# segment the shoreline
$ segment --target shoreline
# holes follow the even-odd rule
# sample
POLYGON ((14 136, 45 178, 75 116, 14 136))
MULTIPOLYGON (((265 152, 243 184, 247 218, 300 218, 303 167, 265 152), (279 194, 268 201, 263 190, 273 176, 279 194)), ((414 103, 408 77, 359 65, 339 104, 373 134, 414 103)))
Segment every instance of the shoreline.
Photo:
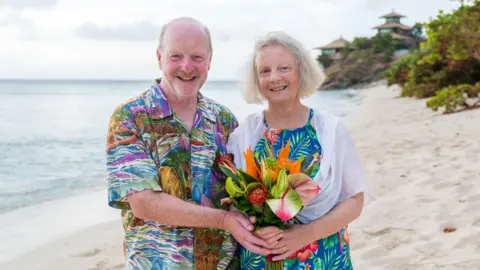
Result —
POLYGON ((120 214, 117 210, 109 208, 107 204, 107 195, 105 190, 96 191, 89 192, 44 202, 38 204, 16 209, 12 211, 1 214, 0 225, 0 264, 16 258, 20 259, 26 254, 34 251, 48 245, 56 240, 89 228, 94 227, 100 224, 114 220, 120 220, 120 214), (28 221, 24 218, 28 216, 28 221))
MULTIPOLYGON (((480 269, 480 215, 478 211, 480 205, 480 184, 480 141, 480 127, 472 125, 476 119, 480 119, 480 109, 448 115, 433 112, 425 106, 425 100, 397 98, 399 88, 377 85, 367 89, 360 90, 361 100, 344 119, 352 135, 366 172, 368 188, 365 206, 361 217, 349 226, 353 266, 357 269, 435 269, 480 269), (456 231, 449 233, 443 233, 444 227, 455 227, 456 231)), ((123 269, 123 256, 121 246, 123 235, 119 210, 109 208, 107 204, 106 191, 97 191, 56 201, 48 202, 7 213, 0 220, 2 244, 0 248, 0 269, 88 269, 103 270, 123 269), (17 223, 30 215, 32 219, 25 223, 17 223), (25 251, 14 256, 14 251, 25 251)))

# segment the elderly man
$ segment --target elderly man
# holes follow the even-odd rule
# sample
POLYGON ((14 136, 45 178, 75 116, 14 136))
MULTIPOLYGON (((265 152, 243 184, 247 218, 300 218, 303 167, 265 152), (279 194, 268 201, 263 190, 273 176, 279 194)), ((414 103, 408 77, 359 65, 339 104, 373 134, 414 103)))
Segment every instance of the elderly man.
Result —
POLYGON ((163 74, 162 79, 157 79, 149 90, 119 106, 110 119, 107 142, 107 159, 109 206, 121 209, 125 234, 124 247, 127 269, 233 269, 237 267, 235 238, 238 242, 255 253, 267 254, 266 242, 252 234, 252 223, 239 212, 222 209, 220 199, 226 196, 224 181, 215 161, 226 153, 226 144, 229 136, 238 125, 236 118, 227 108, 203 96, 200 91, 207 77, 212 56, 211 38, 208 29, 196 20, 188 18, 178 18, 166 24, 162 30, 157 54, 158 62, 163 74))

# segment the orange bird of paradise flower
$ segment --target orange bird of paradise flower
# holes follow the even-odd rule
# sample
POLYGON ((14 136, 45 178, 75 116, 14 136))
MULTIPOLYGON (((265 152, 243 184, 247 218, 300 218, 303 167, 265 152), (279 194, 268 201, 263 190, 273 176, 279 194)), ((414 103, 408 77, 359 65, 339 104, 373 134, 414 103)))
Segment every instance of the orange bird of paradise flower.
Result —
POLYGON ((253 153, 250 147, 248 147, 246 151, 244 153, 244 157, 246 164, 246 173, 253 177, 253 178, 258 179, 259 177, 260 171, 257 165, 256 164, 253 153))
MULTIPOLYGON (((273 184, 275 183, 282 168, 290 172, 288 174, 300 173, 301 165, 303 158, 296 161, 290 160, 288 158, 290 152, 291 146, 290 141, 288 141, 287 145, 282 147, 279 152, 278 156, 273 163, 267 159, 260 161, 258 167, 255 161, 253 153, 250 147, 244 152, 244 156, 246 163, 246 173, 252 176, 256 179, 263 183, 267 176, 273 184)), ((267 156, 273 158, 273 154, 267 144, 267 156)))
POLYGON ((291 147, 290 141, 289 139, 286 146, 282 146, 282 147, 279 152, 278 159, 278 165, 282 168, 286 169, 290 173, 288 174, 300 173, 302 159, 298 159, 297 161, 291 160, 288 159, 291 147))

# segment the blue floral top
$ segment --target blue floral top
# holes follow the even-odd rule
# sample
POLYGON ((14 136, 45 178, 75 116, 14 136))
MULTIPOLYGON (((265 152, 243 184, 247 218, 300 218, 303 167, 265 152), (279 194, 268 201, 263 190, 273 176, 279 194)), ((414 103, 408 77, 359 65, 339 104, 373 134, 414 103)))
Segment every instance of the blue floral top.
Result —
POLYGON ((315 129, 311 123, 314 114, 313 109, 310 109, 308 121, 304 126, 293 129, 276 129, 269 126, 264 118, 265 129, 264 134, 255 148, 255 155, 258 155, 259 160, 266 158, 267 154, 267 146, 272 150, 274 157, 278 156, 280 149, 290 141, 290 150, 288 159, 293 160, 297 160, 303 157, 304 159, 302 163, 301 172, 305 173, 312 178, 314 178, 320 167, 322 148, 317 137, 315 129))
MULTIPOLYGON (((276 129, 269 126, 264 118, 265 129, 264 134, 255 148, 255 154, 258 155, 258 159, 264 159, 267 155, 268 148, 272 150, 274 157, 278 157, 280 149, 290 141, 290 150, 288 159, 293 160, 297 160, 303 157, 301 171, 313 179, 319 170, 321 161, 322 149, 315 130, 311 123, 314 113, 311 108, 307 123, 304 126, 293 129, 276 129)), ((303 248, 293 253, 284 260, 282 270, 307 270, 314 269, 323 270, 332 269, 353 270, 350 256, 348 234, 346 228, 323 239, 313 241, 303 248)), ((240 247, 240 259, 241 269, 256 270, 260 270, 267 269, 265 256, 253 253, 241 246, 240 247)), ((300 223, 294 217, 292 223, 300 223)))

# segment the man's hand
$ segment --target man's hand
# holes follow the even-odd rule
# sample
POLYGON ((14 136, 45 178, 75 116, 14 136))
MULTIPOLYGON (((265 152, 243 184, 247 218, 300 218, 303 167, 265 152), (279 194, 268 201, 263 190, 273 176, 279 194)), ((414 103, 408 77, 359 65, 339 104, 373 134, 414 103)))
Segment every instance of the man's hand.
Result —
POLYGON ((267 255, 270 254, 270 250, 266 248, 269 245, 266 241, 254 235, 252 231, 254 227, 248 218, 241 213, 237 211, 228 211, 224 216, 222 220, 222 226, 226 231, 230 232, 237 241, 243 246, 250 251, 257 254, 267 255))

